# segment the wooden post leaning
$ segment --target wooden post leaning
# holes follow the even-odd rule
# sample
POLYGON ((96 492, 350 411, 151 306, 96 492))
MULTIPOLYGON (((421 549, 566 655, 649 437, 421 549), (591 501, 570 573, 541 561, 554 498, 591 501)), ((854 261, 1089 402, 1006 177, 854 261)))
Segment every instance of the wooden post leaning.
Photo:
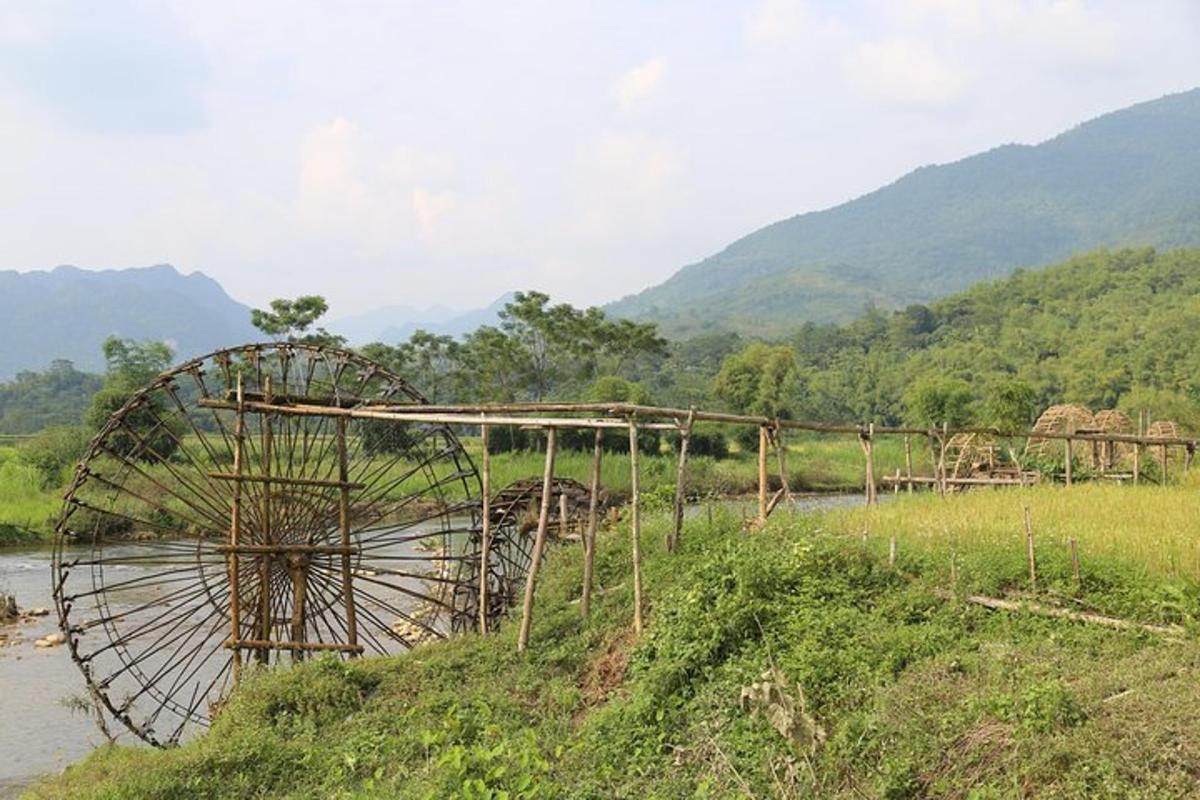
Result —
POLYGON ((694 408, 689 410, 687 422, 680 432, 680 445, 673 513, 673 525, 666 541, 666 550, 671 553, 675 552, 682 532, 686 486, 686 469, 690 437, 694 422, 695 413, 694 408))
POLYGON ((631 475, 631 527, 634 597, 634 630, 636 635, 640 635, 643 627, 642 612, 642 595, 640 553, 640 518, 638 448, 638 431, 636 422, 630 420, 629 427, 630 461, 631 475))
POLYGON ((350 551, 350 490, 348 452, 346 437, 346 417, 338 417, 336 426, 338 469, 340 485, 339 494, 339 523, 340 543, 343 550, 341 561, 343 592, 343 601, 346 609, 347 643, 350 647, 351 657, 356 657, 358 653, 357 621, 352 582, 352 557, 350 551))
POLYGON ((490 473, 491 469, 489 434, 489 425, 481 424, 482 457, 481 492, 481 548, 478 599, 479 611, 479 632, 485 636, 488 632, 488 592, 491 533, 490 473))
POLYGON ((547 442, 543 482, 537 531, 530 563, 525 582, 522 615, 518 636, 517 651, 524 652, 527 648, 529 639, 536 578, 546 541, 552 490, 556 447, 556 428, 550 426, 547 430, 547 442))
POLYGON ((766 424, 760 424, 759 430, 758 475, 758 516, 757 521, 760 526, 766 523, 767 515, 767 506, 768 500, 767 495, 768 487, 767 458, 769 438, 769 432, 766 424))
POLYGON ((865 482, 867 501, 868 506, 878 502, 877 495, 877 488, 875 478, 875 467, 873 446, 874 428, 874 423, 869 423, 865 440, 866 467, 865 482))
POLYGON ((783 429, 776 418, 773 428, 773 436, 777 457, 782 497, 786 502, 791 503, 792 499, 790 487, 790 482, 786 465, 786 444, 784 437, 783 429))
POLYGON ((598 522, 598 496, 600 485, 601 463, 603 448, 603 429, 597 428, 594 433, 594 454, 592 466, 587 527, 583 540, 584 552, 584 566, 580 608, 582 616, 586 619, 590 613, 590 599, 593 580, 595 544, 598 522))
POLYGON ((1065 485, 1069 487, 1072 485, 1073 456, 1072 439, 1068 437, 1065 441, 1065 460, 1064 469, 1065 485))

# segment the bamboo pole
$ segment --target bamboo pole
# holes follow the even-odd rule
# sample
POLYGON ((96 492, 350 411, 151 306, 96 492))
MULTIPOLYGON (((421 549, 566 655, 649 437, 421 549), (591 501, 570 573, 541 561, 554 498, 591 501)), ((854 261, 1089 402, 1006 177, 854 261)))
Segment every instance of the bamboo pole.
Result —
POLYGON ((1069 438, 1065 440, 1065 483, 1069 488, 1072 484, 1072 476, 1073 458, 1072 439, 1069 438))
POLYGON ((786 444, 783 434, 783 429, 777 426, 774 429, 773 433, 779 472, 783 494, 783 498, 790 503, 792 499, 790 487, 790 482, 786 465, 786 444))
POLYGON ((760 525, 765 524, 767 517, 767 509, 768 499, 767 495, 768 485, 767 460, 768 442, 768 429, 765 424, 759 426, 758 478, 758 521, 760 525))
POLYGON ((895 534, 891 534, 889 542, 889 548, 888 563, 889 567, 894 567, 896 561, 897 549, 897 540, 895 534))
POLYGON ((631 530, 634 592, 634 634, 641 635, 643 626, 642 611, 642 594, 640 552, 640 500, 638 454, 638 427, 636 422, 630 421, 629 428, 631 482, 631 530))
POLYGON ((947 487, 946 476, 945 451, 947 442, 948 424, 943 421, 939 440, 938 453, 937 472, 940 480, 939 489, 940 496, 945 496, 947 487))
POLYGON ((521 623, 519 630, 517 647, 519 654, 527 649, 532 618, 533 603, 536 578, 546 541, 550 507, 556 447, 556 429, 552 427, 547 430, 547 445, 538 524, 534 547, 525 583, 521 623))
POLYGON ((912 481, 913 475, 913 459, 910 435, 904 434, 905 461, 905 473, 909 482, 907 489, 908 493, 912 493, 914 489, 912 481))
POLYGON ((590 613, 590 598, 592 589, 595 551, 595 544, 598 522, 598 504, 603 446, 603 430, 596 428, 594 436, 594 452, 591 479, 587 528, 584 538, 584 573, 580 607, 582 616, 586 619, 590 613))
POLYGON ((346 433, 346 420, 340 417, 336 422, 337 452, 339 479, 342 483, 339 493, 339 526, 340 542, 344 550, 341 562, 343 590, 343 601, 345 606, 348 644, 355 649, 351 653, 358 654, 357 615, 352 588, 352 562, 349 550, 351 542, 350 533, 350 509, 349 466, 346 433))
POLYGON ((1161 470, 1160 483, 1165 486, 1167 484, 1169 460, 1168 447, 1165 443, 1161 447, 1161 470))
POLYGON ((877 504, 877 490, 875 476, 875 469, 873 445, 874 431, 874 423, 868 424, 868 432, 865 440, 866 460, 866 472, 865 477, 867 500, 868 505, 877 504))
POLYGON ((680 435, 680 445, 674 503, 672 528, 667 538, 666 547, 667 551, 671 553, 675 552, 682 533, 686 485, 686 470, 690 437, 694 420, 694 408, 689 414, 688 420, 680 435))
POLYGON ((1080 564, 1078 552, 1077 541, 1075 537, 1070 537, 1069 544, 1071 553, 1072 571, 1075 588, 1078 591, 1081 586, 1081 577, 1080 564))
POLYGON ((559 534, 560 540, 565 540, 568 534, 568 502, 565 492, 560 492, 558 500, 559 526, 559 534))
POLYGON ((489 435, 489 426, 485 424, 481 426, 482 457, 481 472, 481 501, 482 505, 481 536, 481 549, 478 598, 479 610, 479 632, 485 636, 488 632, 488 609, 489 602, 488 591, 491 539, 491 461, 489 435))
MULTIPOLYGON (((240 606, 240 575, 239 556, 236 548, 240 545, 242 489, 241 480, 233 482, 230 530, 230 544, 233 549, 228 555, 228 561, 230 592, 230 602, 229 609, 231 630, 230 641, 239 641, 241 637, 240 606)), ((235 420, 234 435, 233 472, 240 478, 242 471, 244 428, 243 378, 239 371, 237 381, 237 397, 238 409, 235 420)), ((239 680, 242 663, 240 648, 234 648, 232 654, 234 684, 239 680)))
POLYGON ((1032 525, 1030 507, 1024 506, 1024 521, 1026 537, 1027 555, 1030 579, 1031 589, 1036 591, 1036 585, 1037 581, 1034 536, 1032 525))
MULTIPOLYGON (((262 440, 260 456, 263 482, 262 507, 262 539, 264 544, 273 544, 271 508, 271 466, 273 443, 272 419, 269 413, 262 413, 262 440)), ((260 583, 259 608, 259 638, 263 641, 270 641, 272 625, 270 603, 270 561, 265 555, 259 558, 260 583)), ((269 649, 264 648, 256 650, 256 655, 260 663, 267 664, 269 657, 269 649)), ((264 379, 265 395, 269 403, 272 399, 271 378, 269 373, 264 379)))

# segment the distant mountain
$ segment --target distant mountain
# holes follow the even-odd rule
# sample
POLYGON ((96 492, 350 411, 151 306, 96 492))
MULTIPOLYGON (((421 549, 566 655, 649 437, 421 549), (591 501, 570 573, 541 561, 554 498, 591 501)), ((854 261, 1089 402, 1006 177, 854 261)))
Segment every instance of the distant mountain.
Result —
POLYGON ((216 281, 197 271, 185 276, 168 264, 141 268, 93 271, 65 265, 49 271, 0 271, 0 343, 0 380, 8 379, 21 370, 44 369, 55 359, 70 359, 81 371, 100 371, 103 367, 101 344, 110 334, 133 339, 158 339, 170 343, 180 360, 221 347, 264 338, 249 324, 250 309, 230 298, 216 281))
POLYGON ((514 294, 510 292, 483 308, 466 311, 455 311, 442 306, 419 309, 407 306, 390 306, 374 310, 358 315, 335 320, 326 326, 329 331, 345 336, 351 344, 358 346, 377 340, 390 344, 407 340, 419 328, 432 333, 460 337, 484 325, 496 325, 499 320, 499 312, 514 299, 514 294))
POLYGON ((701 262, 683 268, 664 283, 611 304, 605 310, 616 316, 658 320, 669 334, 683 335, 718 326, 753 334, 781 333, 807 321, 847 321, 872 304, 891 308, 946 295, 984 279, 1004 276, 1017 267, 1043 265, 1091 248, 1143 245, 1170 247, 1200 243, 1200 88, 1106 114, 1036 146, 1008 145, 946 165, 922 167, 884 188, 830 209, 796 216, 756 231, 701 262))

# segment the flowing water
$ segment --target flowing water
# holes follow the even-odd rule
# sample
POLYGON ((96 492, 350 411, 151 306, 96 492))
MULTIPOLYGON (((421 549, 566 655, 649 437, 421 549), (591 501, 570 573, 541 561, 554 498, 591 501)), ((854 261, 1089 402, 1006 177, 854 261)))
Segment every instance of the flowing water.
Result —
MULTIPOLYGON (((86 711, 71 710, 65 702, 69 698, 87 698, 83 678, 65 646, 36 648, 33 641, 58 630, 51 592, 51 548, 47 547, 0 548, 0 594, 13 594, 22 609, 49 608, 50 614, 3 627, 11 643, 0 647, 0 798, 14 797, 38 776, 56 773, 82 758, 105 740, 86 711)), ((797 511, 811 511, 863 503, 862 495, 829 495, 795 498, 797 511)), ((122 744, 141 744, 117 722, 109 728, 122 744)), ((754 503, 733 502, 734 507, 745 507, 747 515, 753 515, 754 503)), ((688 508, 689 515, 704 513, 704 504, 688 508)), ((125 567, 134 578, 135 567, 125 567)), ((113 612, 122 610, 114 605, 113 612)))

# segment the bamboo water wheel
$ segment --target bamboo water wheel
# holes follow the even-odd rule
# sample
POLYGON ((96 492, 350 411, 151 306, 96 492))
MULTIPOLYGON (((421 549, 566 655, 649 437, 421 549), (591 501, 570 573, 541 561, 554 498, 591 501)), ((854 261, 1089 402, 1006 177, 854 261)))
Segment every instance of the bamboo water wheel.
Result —
MULTIPOLYGON (((1156 420, 1149 425, 1146 431, 1147 438, 1179 439, 1184 437, 1183 429, 1178 423, 1168 420, 1156 420)), ((1152 445, 1157 460, 1163 465, 1169 467, 1170 463, 1178 459, 1184 448, 1174 445, 1152 445)))
MULTIPOLYGON (((1133 447, 1126 442, 1094 442, 1093 451, 1092 466, 1103 472, 1113 469, 1132 456, 1133 447)), ((1128 416, 1119 410, 1109 409, 1097 412, 1094 417, 1094 426, 1099 433, 1134 434, 1134 425, 1128 416)))
POLYGON ((995 438, 989 435, 977 433, 957 433, 948 440, 945 450, 945 463, 948 476, 954 478, 968 478, 989 475, 993 473, 1004 463, 995 438))
MULTIPOLYGON (((56 528, 53 589, 59 617, 72 655, 98 703, 136 735, 156 745, 174 744, 197 726, 205 726, 243 668, 298 661, 318 651, 347 656, 393 653, 476 624, 479 574, 479 479, 472 462, 448 426, 275 412, 290 401, 343 410, 378 403, 423 403, 423 397, 400 377, 353 353, 294 343, 268 343, 218 351, 169 370, 130 397, 99 432, 75 474, 56 528)), ((489 585, 509 584, 519 572, 520 539, 501 525, 488 567, 489 585)))
POLYGON ((1045 410, 1035 423, 1032 436, 1028 439, 1025 450, 1025 456, 1041 458, 1065 459, 1065 442, 1061 439, 1037 437, 1037 433, 1058 434, 1089 432, 1095 431, 1096 425, 1094 416, 1086 407, 1076 404, 1053 405, 1045 410))
MULTIPOLYGON (((502 547, 507 557, 495 567, 494 588, 489 589, 489 605, 495 604, 493 616, 498 616, 515 604, 532 560, 532 550, 541 506, 543 479, 538 476, 512 482, 493 495, 490 504, 493 535, 493 547, 502 547)), ((582 533, 587 522, 591 490, 579 481, 568 478, 554 478, 552 482, 547 531, 552 541, 563 544, 562 532, 582 533), (564 498, 567 510, 565 519, 561 514, 564 498)), ((600 502, 602 507, 606 499, 602 494, 600 502)))

